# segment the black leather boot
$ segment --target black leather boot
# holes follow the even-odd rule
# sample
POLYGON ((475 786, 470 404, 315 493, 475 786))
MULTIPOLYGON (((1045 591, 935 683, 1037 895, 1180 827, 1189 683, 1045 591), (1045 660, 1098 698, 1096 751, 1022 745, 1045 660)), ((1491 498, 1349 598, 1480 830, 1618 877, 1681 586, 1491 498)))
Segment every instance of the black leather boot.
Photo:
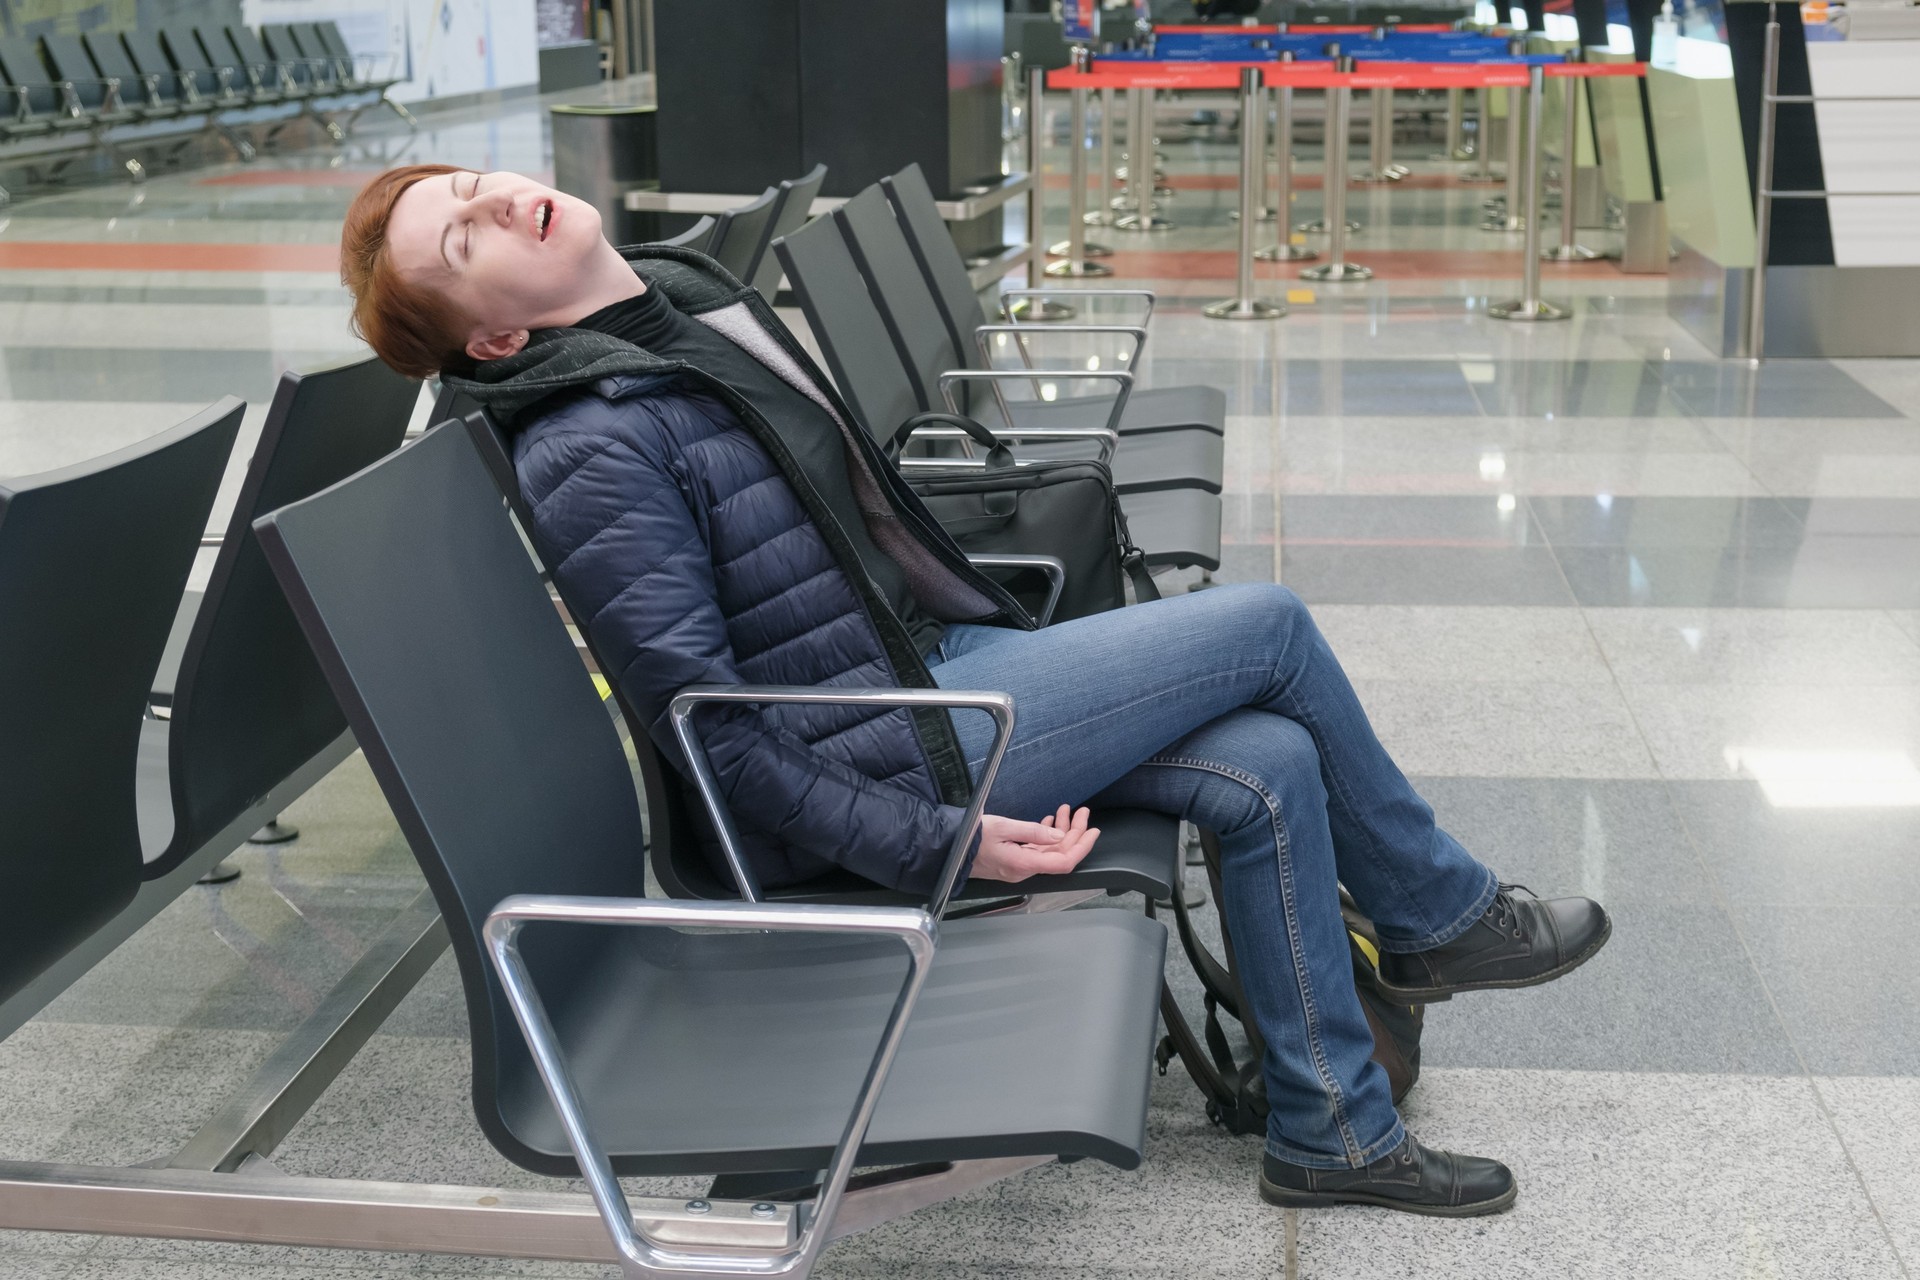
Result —
POLYGON ((1548 982, 1577 968, 1595 955, 1611 936, 1610 918, 1598 903, 1586 898, 1537 899, 1523 886, 1502 884, 1491 906, 1465 933, 1442 946, 1416 953, 1381 953, 1379 966, 1380 990, 1410 1004, 1433 1002, 1463 991, 1520 988, 1548 982))
POLYGON ((1266 1202, 1283 1207, 1322 1207, 1343 1204, 1371 1205, 1432 1216, 1467 1217, 1502 1212, 1514 1203, 1518 1189, 1510 1170, 1498 1161, 1424 1148, 1410 1134, 1398 1148, 1363 1168, 1330 1170, 1298 1166, 1265 1154, 1259 1191, 1266 1202))

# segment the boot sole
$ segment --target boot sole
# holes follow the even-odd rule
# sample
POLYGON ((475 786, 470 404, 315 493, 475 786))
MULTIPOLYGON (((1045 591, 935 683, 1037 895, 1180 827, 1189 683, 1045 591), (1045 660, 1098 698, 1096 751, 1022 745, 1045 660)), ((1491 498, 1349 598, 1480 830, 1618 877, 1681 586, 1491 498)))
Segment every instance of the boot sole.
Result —
POLYGON ((1427 1204, 1370 1193, 1362 1190, 1315 1192, 1282 1188, 1270 1182, 1263 1174, 1259 1183, 1260 1195, 1265 1202, 1282 1208, 1319 1208, 1347 1205, 1378 1207, 1426 1216, 1460 1218, 1488 1215, 1506 1211, 1517 1199, 1517 1184, 1511 1186, 1502 1194, 1487 1200, 1461 1205, 1427 1204))
POLYGON ((1592 959, 1604 946, 1611 937, 1611 920, 1609 916, 1594 941, 1582 952, 1552 969, 1521 979, 1470 981, 1427 988, 1397 986, 1380 977, 1377 981, 1377 989, 1394 1000, 1414 1004, 1436 1003, 1463 992, 1483 990, 1507 990, 1528 988, 1549 982, 1570 973, 1592 959))

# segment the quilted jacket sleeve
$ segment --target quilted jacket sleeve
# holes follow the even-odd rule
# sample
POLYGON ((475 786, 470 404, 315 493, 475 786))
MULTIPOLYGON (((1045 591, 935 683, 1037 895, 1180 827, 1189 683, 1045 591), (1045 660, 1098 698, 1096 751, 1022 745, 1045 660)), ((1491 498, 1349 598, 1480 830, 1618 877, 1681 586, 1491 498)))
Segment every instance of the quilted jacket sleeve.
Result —
MULTIPOLYGON (((599 431, 545 431, 529 442, 517 464, 536 527, 531 532, 572 612, 588 627, 595 650, 634 711, 647 720, 652 741, 683 775, 690 777, 668 721, 669 701, 688 684, 744 684, 731 649, 703 524, 673 472, 671 450, 647 448, 648 426, 666 428, 659 416, 676 411, 673 396, 632 398, 618 405, 623 428, 615 437, 599 431)), ((697 717, 711 763, 737 825, 764 833, 881 884, 913 893, 933 889, 963 816, 962 809, 930 802, 902 787, 873 779, 820 753, 749 706, 715 705, 697 717)), ((614 407, 601 402, 587 412, 610 412, 614 407)))

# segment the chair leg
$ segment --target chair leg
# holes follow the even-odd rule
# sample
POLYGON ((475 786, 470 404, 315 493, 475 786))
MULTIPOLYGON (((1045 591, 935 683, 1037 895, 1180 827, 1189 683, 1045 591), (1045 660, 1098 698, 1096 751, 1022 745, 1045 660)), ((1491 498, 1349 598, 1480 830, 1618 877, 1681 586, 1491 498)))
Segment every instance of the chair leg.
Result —
POLYGON ((286 843, 297 838, 299 833, 297 828, 289 824, 282 824, 277 815, 249 837, 247 843, 258 845, 270 845, 286 843))
POLYGON ((242 871, 240 867, 229 859, 224 859, 195 882, 200 885, 212 886, 228 883, 240 878, 242 871))
POLYGON ((419 123, 416 117, 403 105, 383 95, 380 101, 393 111, 404 121, 408 124, 411 130, 418 131, 419 123))

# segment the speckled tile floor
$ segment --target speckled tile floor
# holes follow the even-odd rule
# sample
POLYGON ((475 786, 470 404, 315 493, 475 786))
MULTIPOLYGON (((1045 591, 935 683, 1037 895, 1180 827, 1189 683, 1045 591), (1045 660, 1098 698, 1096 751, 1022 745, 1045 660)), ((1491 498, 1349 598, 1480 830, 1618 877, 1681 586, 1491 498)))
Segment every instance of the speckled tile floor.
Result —
MULTIPOLYGON (((1576 314, 1562 326, 1501 327, 1483 309, 1519 273, 1514 239, 1477 230, 1478 191, 1429 182, 1360 194, 1355 258, 1401 263, 1457 251, 1468 275, 1410 269, 1346 289, 1309 288, 1282 322, 1234 327, 1201 318, 1199 303, 1224 292, 1232 146, 1163 130, 1180 229, 1150 243, 1104 228, 1132 281, 1161 288, 1146 381, 1216 383, 1229 395, 1224 580, 1286 581, 1314 605, 1385 738, 1453 831, 1511 880, 1604 898, 1617 923, 1610 949, 1572 978, 1532 992, 1462 998, 1431 1009, 1423 1077, 1406 1110, 1423 1139, 1506 1158, 1522 1180, 1519 1205, 1500 1219, 1447 1223, 1358 1209, 1284 1216, 1256 1199, 1257 1142, 1212 1128, 1180 1068, 1154 1084, 1147 1164, 1125 1174, 1089 1162, 1030 1173, 835 1245, 819 1273, 831 1277, 1447 1277, 1908 1278, 1920 1270, 1920 979, 1906 955, 1920 892, 1920 361, 1777 362, 1759 376, 1712 357, 1666 315, 1665 282, 1594 267, 1548 277, 1576 314)), ((0 215, 0 245, 103 245, 153 253, 144 267, 0 267, 0 474, 26 473, 117 448, 230 391, 263 404, 279 371, 358 351, 327 251, 356 183, 400 157, 542 171, 550 166, 542 112, 522 104, 430 122, 411 143, 376 129, 340 157, 292 152, 239 168, 155 178, 139 196, 101 186, 19 201, 0 215), (244 271, 183 270, 175 247, 214 243, 265 255, 244 271)), ((419 887, 418 872, 358 757, 292 807, 299 842, 239 853, 240 882, 191 892, 0 1047, 0 1158, 139 1163, 169 1154, 271 1050, 419 887)), ((450 962, 440 962, 275 1157, 289 1172, 537 1187, 487 1146, 469 1112, 464 1007, 450 962)), ((0 1232, 0 1280, 317 1280, 349 1276, 605 1276, 605 1267, 58 1236, 0 1232)), ((1198 986, 1176 959, 1174 987, 1194 1005, 1198 986)), ((1306 287, 1263 266, 1263 288, 1306 287)), ((1309 183, 1294 216, 1319 212, 1309 183)))

